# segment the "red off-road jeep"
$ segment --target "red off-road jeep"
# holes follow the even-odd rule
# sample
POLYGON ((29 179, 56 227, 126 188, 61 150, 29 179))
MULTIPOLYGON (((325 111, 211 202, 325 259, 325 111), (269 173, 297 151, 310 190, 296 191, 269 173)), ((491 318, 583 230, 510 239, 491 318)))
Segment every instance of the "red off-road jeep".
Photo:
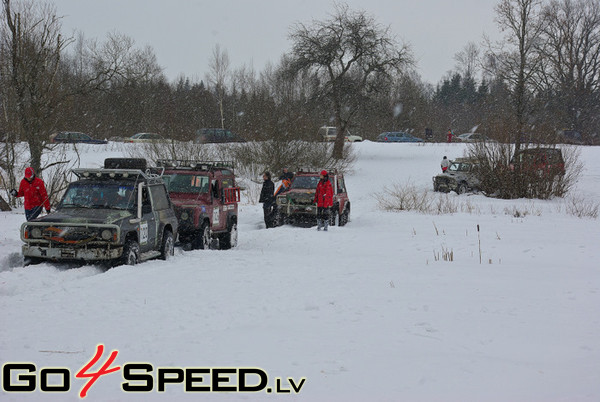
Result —
POLYGON ((212 248, 229 249, 237 245, 238 203, 240 199, 240 188, 236 187, 233 163, 221 161, 169 160, 158 160, 157 164, 165 169, 163 176, 179 222, 179 241, 183 243, 191 243, 192 249, 205 249, 212 248))
MULTIPOLYGON (((276 197, 277 208, 276 225, 281 225, 287 223, 311 223, 316 221, 317 206, 314 202, 314 198, 317 185, 320 179, 320 173, 314 170, 300 169, 296 172, 292 181, 290 189, 276 197)), ((351 206, 346 189, 343 174, 334 169, 328 170, 333 189, 333 205, 330 216, 330 225, 336 225, 343 226, 349 221, 351 206)))

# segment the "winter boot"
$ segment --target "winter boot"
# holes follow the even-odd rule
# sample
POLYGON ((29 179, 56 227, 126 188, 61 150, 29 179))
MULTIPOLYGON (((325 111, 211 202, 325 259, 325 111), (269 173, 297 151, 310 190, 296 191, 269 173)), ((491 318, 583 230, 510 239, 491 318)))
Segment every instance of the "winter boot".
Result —
POLYGON ((322 226, 322 220, 318 219, 317 220, 317 231, 320 231, 322 226))
POLYGON ((323 220, 323 230, 326 231, 328 230, 328 227, 329 221, 330 220, 327 219, 323 220))

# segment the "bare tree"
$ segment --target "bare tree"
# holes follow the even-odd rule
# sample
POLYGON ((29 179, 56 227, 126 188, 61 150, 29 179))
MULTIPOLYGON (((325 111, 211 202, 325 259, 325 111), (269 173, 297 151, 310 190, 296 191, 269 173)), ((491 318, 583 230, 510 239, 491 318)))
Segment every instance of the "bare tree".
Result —
POLYGON ((591 131, 600 124, 600 111, 598 103, 600 99, 600 3, 596 0, 554 0, 544 8, 545 20, 541 45, 541 51, 547 61, 545 72, 549 89, 552 93, 556 93, 562 105, 562 110, 566 115, 568 128, 584 131, 591 131))
POLYGON ((348 126, 368 95, 377 91, 395 73, 410 65, 412 60, 410 49, 405 45, 398 47, 388 28, 383 28, 370 16, 363 11, 351 11, 347 5, 336 5, 334 14, 329 20, 313 21, 311 25, 297 23, 289 37, 293 42, 291 71, 295 73, 302 71, 309 71, 315 74, 322 84, 320 90, 323 96, 330 100, 338 133, 334 144, 333 153, 334 158, 342 158, 345 132, 348 126))
POLYGON ((229 71, 229 63, 230 63, 228 54, 226 50, 222 50, 218 44, 213 49, 212 57, 209 63, 210 72, 209 77, 211 82, 215 89, 215 93, 219 106, 221 121, 221 128, 225 128, 224 106, 223 106, 226 90, 226 81, 229 71))
POLYGON ((17 135, 28 143, 32 167, 39 173, 46 140, 53 129, 62 95, 58 75, 62 50, 71 42, 60 34, 60 19, 56 14, 53 6, 32 1, 25 1, 16 4, 16 9, 11 9, 11 0, 2 0, 2 24, 0 28, 0 46, 3 60, 0 64, 0 78, 4 100, 8 106, 7 117, 17 135))
POLYGON ((468 42, 462 50, 455 54, 454 58, 457 63, 456 69, 465 77, 474 77, 476 73, 479 62, 479 58, 480 50, 478 46, 473 42, 468 42))
POLYGON ((501 0, 495 9, 497 15, 496 21, 500 29, 506 33, 504 39, 500 44, 489 44, 489 55, 493 62, 491 63, 502 78, 508 85, 516 126, 513 131, 510 140, 515 143, 515 152, 520 149, 523 135, 525 134, 528 121, 532 114, 532 108, 531 97, 538 84, 537 80, 543 60, 537 49, 539 45, 540 35, 544 26, 541 10, 543 0, 501 0))

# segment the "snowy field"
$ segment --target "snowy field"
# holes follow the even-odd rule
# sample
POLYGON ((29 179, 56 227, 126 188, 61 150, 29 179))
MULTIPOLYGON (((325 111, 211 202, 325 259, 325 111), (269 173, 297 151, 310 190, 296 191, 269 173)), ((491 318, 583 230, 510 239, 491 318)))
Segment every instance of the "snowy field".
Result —
MULTIPOLYGON (((599 401, 600 397, 600 226, 598 219, 576 217, 566 212, 568 200, 497 200, 478 195, 448 196, 465 211, 444 215, 380 211, 375 197, 385 186, 411 184, 431 191, 431 177, 438 173, 440 158, 463 156, 464 144, 382 144, 366 142, 354 145, 359 159, 345 179, 353 208, 349 225, 326 232, 288 226, 265 230, 260 205, 244 202, 240 208, 239 247, 230 251, 178 251, 171 261, 150 261, 134 267, 122 266, 105 272, 94 265, 71 269, 50 263, 21 268, 19 228, 24 219, 23 210, 0 214, 0 362, 31 362, 37 367, 36 393, 1 393, 0 400, 75 401, 87 381, 74 375, 94 357, 98 343, 107 348, 96 366, 87 371, 97 371, 113 350, 119 352, 111 366, 122 370, 100 377, 88 391, 85 400, 94 401, 209 401, 599 401), (261 392, 233 393, 185 393, 183 383, 169 383, 161 393, 156 380, 150 393, 125 393, 120 386, 125 382, 123 366, 143 362, 151 364, 155 378, 159 368, 260 368, 269 378, 261 392), (41 368, 69 368, 70 392, 40 392, 41 368)), ((596 203, 600 200, 599 147, 582 147, 580 159, 586 166, 572 195, 596 203)), ((116 146, 82 147, 82 166, 99 166, 105 157, 122 155, 116 146)), ((224 382, 211 385, 236 386, 238 376, 216 372, 212 376, 196 374, 193 386, 209 386, 223 376, 224 382)), ((49 385, 61 386, 60 374, 49 374, 49 385)), ((256 374, 245 377, 247 384, 258 385, 260 377, 256 374)))

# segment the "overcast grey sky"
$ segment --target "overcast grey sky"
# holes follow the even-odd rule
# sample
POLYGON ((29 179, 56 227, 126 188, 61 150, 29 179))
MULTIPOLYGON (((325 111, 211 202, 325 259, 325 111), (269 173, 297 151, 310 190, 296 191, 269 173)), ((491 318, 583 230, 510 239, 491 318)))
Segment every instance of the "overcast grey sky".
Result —
MULTIPOLYGON (((261 72, 268 62, 277 64, 281 56, 292 48, 287 35, 295 22, 309 23, 313 20, 326 20, 334 10, 334 2, 325 0, 214 0, 54 0, 58 15, 63 16, 63 32, 71 35, 75 30, 82 31, 86 38, 105 39, 107 33, 115 31, 133 38, 139 48, 151 45, 168 79, 174 80, 181 74, 196 79, 203 79, 209 70, 208 65, 216 43, 229 54, 231 69, 247 65, 261 72)), ((418 63, 417 68, 424 80, 436 85, 455 64, 453 56, 471 41, 479 44, 484 33, 494 38, 499 37, 494 10, 497 0, 348 0, 340 3, 347 3, 352 10, 366 10, 378 23, 389 27, 398 40, 410 44, 418 63)))

